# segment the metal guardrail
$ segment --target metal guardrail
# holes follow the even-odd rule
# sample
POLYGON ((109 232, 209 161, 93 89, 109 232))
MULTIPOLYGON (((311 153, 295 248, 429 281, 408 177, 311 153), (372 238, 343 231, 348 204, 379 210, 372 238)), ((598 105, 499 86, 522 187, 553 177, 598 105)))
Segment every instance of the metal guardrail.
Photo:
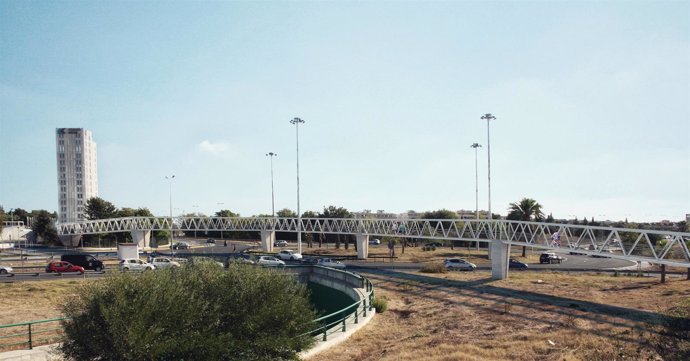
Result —
POLYGON ((308 334, 314 336, 322 335, 322 341, 328 341, 328 335, 338 332, 347 332, 347 319, 354 318, 354 324, 358 324, 360 315, 367 318, 367 312, 373 310, 374 296, 374 290, 370 280, 358 274, 352 272, 333 269, 334 271, 346 273, 350 274, 361 279, 363 288, 367 291, 365 297, 338 311, 320 317, 312 321, 317 327, 310 331, 300 335, 300 337, 308 334), (341 317, 329 322, 327 321, 339 316, 341 317))
POLYGON ((45 320, 33 321, 4 325, 0 325, 0 351, 8 351, 18 349, 26 349, 22 346, 28 345, 28 349, 32 349, 35 346, 50 344, 57 342, 62 336, 62 327, 54 327, 54 323, 60 322, 68 318, 54 318, 45 320), (25 327, 25 331, 12 331, 15 329, 20 329, 25 327), (43 327, 50 324, 51 327, 43 327))

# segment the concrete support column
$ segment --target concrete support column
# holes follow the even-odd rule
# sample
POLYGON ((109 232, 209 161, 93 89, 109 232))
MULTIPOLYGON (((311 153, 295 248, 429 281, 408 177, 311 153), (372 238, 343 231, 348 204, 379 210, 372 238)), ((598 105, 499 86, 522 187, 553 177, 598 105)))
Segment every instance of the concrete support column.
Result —
POLYGON ((273 248, 275 240, 275 231, 271 230, 261 230, 260 233, 261 242, 262 250, 265 252, 273 252, 273 248))
POLYGON ((357 249, 357 258, 361 260, 364 260, 368 258, 369 235, 359 233, 356 235, 357 249))
POLYGON ((492 272, 492 279, 499 280, 508 278, 508 266, 510 249, 510 245, 502 242, 498 240, 492 240, 489 247, 490 247, 489 251, 491 260, 492 272))
POLYGON ((136 230, 134 231, 130 231, 132 239, 132 243, 133 243, 137 244, 140 249, 143 249, 150 246, 151 235, 151 231, 136 230))

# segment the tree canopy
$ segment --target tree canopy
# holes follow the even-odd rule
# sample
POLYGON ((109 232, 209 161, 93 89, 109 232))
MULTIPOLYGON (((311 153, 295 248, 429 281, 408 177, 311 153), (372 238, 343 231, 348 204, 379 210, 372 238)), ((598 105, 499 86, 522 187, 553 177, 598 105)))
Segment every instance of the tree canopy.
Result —
POLYGON ((85 208, 86 219, 92 220, 114 218, 118 216, 118 211, 114 204, 99 197, 92 197, 87 200, 85 208))
POLYGON ((510 220, 529 221, 531 220, 540 221, 544 219, 544 215, 542 211, 542 206, 538 202, 533 199, 529 198, 524 198, 516 203, 510 203, 508 210, 509 212, 507 219, 510 220))

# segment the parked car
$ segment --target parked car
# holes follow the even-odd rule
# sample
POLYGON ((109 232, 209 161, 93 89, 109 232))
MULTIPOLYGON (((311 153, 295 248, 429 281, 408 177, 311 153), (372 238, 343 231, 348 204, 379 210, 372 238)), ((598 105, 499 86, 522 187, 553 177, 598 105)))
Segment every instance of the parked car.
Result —
POLYGON ((1 266, 0 264, 0 275, 2 275, 13 274, 13 270, 11 267, 7 266, 1 266))
POLYGON ((566 259, 560 256, 559 257, 556 253, 550 252, 545 252, 540 255, 540 264, 549 263, 547 264, 557 263, 561 263, 566 259))
POLYGON ((210 239, 207 239, 206 243, 209 244, 214 244, 217 242, 213 239, 209 238, 210 239))
POLYGON ((509 269, 523 269, 523 270, 528 268, 528 265, 515 259, 511 258, 510 260, 509 258, 509 269))
POLYGON ((188 243, 184 242, 178 242, 174 244, 173 247, 174 250, 178 250, 189 249, 190 247, 190 245, 188 243))
POLYGON ((84 267, 74 265, 69 262, 63 261, 52 261, 54 262, 49 262, 45 269, 47 273, 62 273, 75 272, 84 273, 84 267))
POLYGON ((180 263, 173 261, 168 258, 162 257, 156 257, 152 259, 150 263, 156 268, 154 269, 164 269, 169 268, 180 267, 180 263))
POLYGON ((284 240, 279 240, 274 243, 274 246, 280 247, 284 247, 288 246, 288 242, 284 240))
POLYGON ((457 258, 449 258, 444 261, 444 267, 449 270, 462 270, 473 271, 476 269, 476 265, 467 261, 463 259, 457 258))
POLYGON ((328 267, 332 268, 343 269, 347 266, 346 265, 339 261, 331 259, 332 258, 319 258, 316 264, 320 266, 328 267))
POLYGON ((276 258, 272 256, 259 256, 257 260, 257 264, 267 267, 270 267, 285 266, 285 262, 276 258))
POLYGON ((380 245, 381 243, 380 239, 376 239, 374 238, 375 239, 370 239, 369 241, 369 245, 380 245))
POLYGON ((156 269, 153 264, 136 259, 131 258, 129 259, 122 259, 120 262, 120 270, 124 272, 131 271, 147 271, 156 269))
POLYGON ((301 254, 291 250, 281 250, 277 255, 278 258, 282 260, 300 260, 304 257, 301 254))
POLYGON ((246 253, 238 253, 236 254, 231 254, 226 260, 225 265, 226 269, 232 263, 249 264, 254 265, 255 263, 250 254, 246 253))
POLYGON ((105 267, 102 261, 99 260, 92 255, 86 254, 65 254, 61 256, 61 261, 71 262, 71 264, 83 267, 86 270, 93 270, 98 272, 104 269, 105 267))

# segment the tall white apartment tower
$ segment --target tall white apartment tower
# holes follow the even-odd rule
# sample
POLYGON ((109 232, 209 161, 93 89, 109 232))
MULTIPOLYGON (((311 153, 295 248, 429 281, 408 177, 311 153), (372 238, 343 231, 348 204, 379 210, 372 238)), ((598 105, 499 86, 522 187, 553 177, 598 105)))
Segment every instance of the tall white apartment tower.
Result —
POLYGON ((56 133, 56 143, 58 186, 58 223, 79 221, 85 219, 84 209, 86 202, 89 198, 98 196, 97 162, 96 144, 93 140, 91 131, 81 128, 57 128, 56 133))

